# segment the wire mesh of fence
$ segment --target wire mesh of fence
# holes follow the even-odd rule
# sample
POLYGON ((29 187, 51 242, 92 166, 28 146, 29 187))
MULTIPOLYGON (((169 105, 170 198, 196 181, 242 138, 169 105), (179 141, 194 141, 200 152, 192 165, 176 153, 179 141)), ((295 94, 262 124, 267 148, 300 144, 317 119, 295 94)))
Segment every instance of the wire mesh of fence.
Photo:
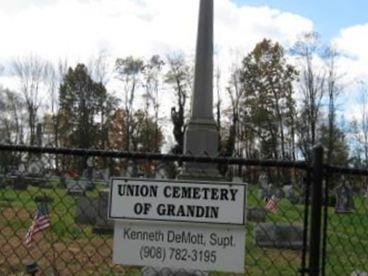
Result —
MULTIPOLYGON (((107 219, 108 188, 111 177, 145 178, 159 180, 173 180, 182 173, 185 162, 208 164, 217 168, 223 181, 247 183, 247 217, 246 224, 245 275, 295 275, 305 270, 306 262, 308 211, 310 179, 308 163, 303 162, 274 161, 202 156, 181 156, 146 153, 109 152, 96 150, 31 148, 22 146, 10 147, 2 145, 0 149, 0 157, 10 161, 0 169, 0 273, 5 275, 36 271, 41 275, 47 274, 64 275, 88 274, 99 275, 141 275, 142 267, 112 264, 113 222, 107 219), (25 241, 41 204, 47 204, 50 225, 36 233, 28 245, 25 241)), ((160 274, 181 275, 169 270, 150 268, 160 274)), ((213 275, 229 275, 223 272, 213 275)))
POLYGON ((326 175, 324 185, 324 203, 323 248, 322 269, 323 275, 366 275, 368 272, 368 222, 367 216, 368 212, 368 180, 367 175, 368 171, 364 169, 341 168, 337 167, 326 166, 326 175))

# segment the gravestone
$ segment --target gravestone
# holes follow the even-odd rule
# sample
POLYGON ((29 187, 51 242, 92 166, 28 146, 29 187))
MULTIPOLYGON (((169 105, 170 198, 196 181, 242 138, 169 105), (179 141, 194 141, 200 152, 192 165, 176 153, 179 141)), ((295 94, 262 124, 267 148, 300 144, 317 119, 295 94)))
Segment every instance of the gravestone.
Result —
POLYGON ((25 174, 26 172, 25 164, 23 163, 22 163, 18 166, 17 175, 20 174, 25 174))
POLYGON ((66 182, 66 178, 65 174, 61 174, 61 176, 59 178, 59 182, 58 187, 61 188, 65 188, 67 187, 66 182))
POLYGON ((265 200, 271 196, 272 196, 272 185, 269 181, 266 173, 262 172, 264 173, 261 173, 258 180, 261 191, 260 189, 260 197, 265 200))
POLYGON ((266 211, 264 207, 250 207, 248 208, 247 209, 247 221, 256 222, 256 223, 265 222, 266 220, 266 211))
POLYGON ((232 182, 235 183, 243 183, 243 181, 242 177, 236 176, 235 175, 232 179, 232 182))
POLYGON ((92 198, 85 196, 79 196, 76 201, 75 220, 76 223, 79 224, 93 225, 96 223, 96 219, 98 215, 98 198, 92 198))
POLYGON ((113 233, 114 223, 112 220, 107 220, 108 205, 109 189, 101 191, 100 190, 99 195, 97 201, 98 207, 98 211, 97 213, 95 226, 93 228, 93 232, 99 234, 109 234, 113 233))
POLYGON ((87 188, 85 184, 86 182, 70 178, 68 179, 66 179, 66 193, 69 195, 85 195, 86 190, 87 188))
POLYGON ((87 191, 87 190, 89 191, 94 189, 94 182, 88 179, 84 178, 80 178, 78 181, 79 185, 82 187, 87 191))
POLYGON ((134 162, 130 161, 129 160, 126 170, 126 176, 129 177, 136 177, 137 173, 136 168, 135 170, 134 162))
POLYGON ((25 272, 30 275, 36 275, 36 274, 39 270, 39 268, 37 262, 32 260, 33 261, 28 261, 25 265, 25 272))
POLYGON ((255 242, 257 246, 264 247, 269 247, 285 249, 297 250, 301 250, 303 247, 303 227, 299 225, 295 225, 274 223, 261 223, 256 225, 255 232, 255 242))
POLYGON ((351 276, 368 276, 368 272, 362 271, 353 271, 351 274, 351 276))
POLYGON ((266 173, 262 172, 259 177, 258 180, 259 184, 261 188, 264 187, 264 188, 267 187, 268 183, 268 178, 266 173))
POLYGON ((93 190, 95 185, 93 180, 96 176, 96 171, 94 167, 94 161, 93 157, 89 157, 86 162, 87 166, 87 167, 83 173, 83 176, 82 181, 86 181, 85 186, 86 184, 87 190, 93 190))
POLYGON ((129 160, 125 169, 122 175, 125 177, 127 177, 132 178, 137 177, 138 173, 138 169, 136 164, 133 161, 129 160))
POLYGON ((262 186, 260 192, 261 193, 260 196, 262 199, 266 201, 268 199, 273 195, 275 195, 276 191, 277 190, 273 187, 272 183, 269 183, 269 184, 265 186, 267 187, 262 186))
POLYGON ((346 182, 344 176, 342 176, 342 183, 338 186, 335 189, 336 202, 335 209, 335 213, 349 213, 354 212, 355 208, 352 189, 350 185, 346 182))
POLYGON ((34 197, 34 201, 37 203, 51 203, 55 200, 50 196, 46 195, 38 195, 34 197))
POLYGON ((165 166, 167 165, 163 164, 160 164, 156 167, 155 172, 155 179, 159 180, 163 180, 168 178, 166 173, 165 166))
POLYGON ((288 200, 291 196, 292 196, 294 192, 293 185, 289 184, 288 185, 284 185, 282 188, 284 195, 288 200))
POLYGON ((26 172, 24 173, 26 178, 27 183, 30 185, 42 188, 51 188, 51 186, 45 177, 44 166, 43 162, 38 158, 36 157, 32 157, 28 164, 26 172))
POLYGON ((102 174, 102 178, 105 182, 109 182, 110 176, 110 172, 108 168, 107 168, 101 172, 102 174))
POLYGON ((301 204, 303 201, 303 197, 301 193, 297 191, 296 191, 295 187, 291 184, 287 184, 289 185, 284 185, 282 188, 282 190, 284 194, 285 198, 286 198, 293 204, 301 204))
POLYGON ((275 187, 275 188, 271 196, 274 195, 275 195, 276 198, 281 199, 285 197, 285 194, 282 188, 275 187))
POLYGON ((86 162, 87 166, 87 169, 85 171, 85 176, 87 179, 92 180, 92 179, 94 175, 94 161, 93 157, 89 157, 86 162))
POLYGON ((26 182, 23 174, 19 174, 21 175, 16 176, 13 183, 13 186, 15 190, 25 190, 29 187, 28 186, 27 182, 26 182))
POLYGON ((5 177, 2 175, 0 175, 0 189, 2 189, 6 188, 6 184, 5 177))
POLYGON ((28 167, 27 174, 27 175, 34 176, 40 176, 41 174, 42 166, 41 168, 40 162, 39 160, 35 160, 31 162, 30 162, 28 167))
POLYGON ((288 198, 290 202, 291 203, 295 205, 298 204, 304 204, 305 202, 305 196, 301 194, 295 193, 294 193, 288 198))

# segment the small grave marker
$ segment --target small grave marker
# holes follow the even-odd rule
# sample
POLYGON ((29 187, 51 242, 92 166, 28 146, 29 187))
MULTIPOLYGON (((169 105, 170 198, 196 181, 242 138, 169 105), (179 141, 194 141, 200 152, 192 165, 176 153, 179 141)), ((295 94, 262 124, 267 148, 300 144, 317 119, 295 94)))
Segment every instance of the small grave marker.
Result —
POLYGON ((338 186, 336 187, 335 192, 336 199, 335 212, 338 213, 349 213, 354 212, 355 208, 352 189, 350 185, 346 182, 344 176, 342 176, 342 183, 338 186))
POLYGON ((255 242, 257 246, 264 247, 282 248, 284 249, 301 250, 303 247, 303 227, 299 225, 295 225, 272 223, 259 223, 254 230, 255 234, 255 242))
POLYGON ((98 199, 96 198, 92 198, 85 196, 79 196, 76 201, 76 205, 75 220, 77 224, 81 224, 94 225, 96 222, 96 218, 98 215, 98 199))
POLYGON ((73 179, 69 178, 71 179, 66 179, 66 193, 69 195, 85 195, 86 189, 88 188, 84 185, 85 183, 85 182, 73 179))

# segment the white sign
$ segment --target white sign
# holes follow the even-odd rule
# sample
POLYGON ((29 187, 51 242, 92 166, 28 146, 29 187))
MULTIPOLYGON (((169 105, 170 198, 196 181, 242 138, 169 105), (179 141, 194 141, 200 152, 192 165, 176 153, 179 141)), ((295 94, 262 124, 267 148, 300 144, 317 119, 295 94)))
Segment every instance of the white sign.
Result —
POLYGON ((113 220, 139 220, 172 221, 202 223, 226 224, 235 225, 245 225, 245 188, 244 184, 228 183, 204 182, 157 181, 153 180, 115 178, 111 180, 110 193, 109 218, 113 220))
POLYGON ((239 273, 244 273, 245 247, 245 228, 210 228, 197 226, 197 227, 192 226, 189 228, 176 225, 148 225, 141 223, 115 222, 113 260, 114 263, 126 265, 149 266, 157 268, 165 268, 165 267, 191 270, 214 271, 219 271, 239 273))

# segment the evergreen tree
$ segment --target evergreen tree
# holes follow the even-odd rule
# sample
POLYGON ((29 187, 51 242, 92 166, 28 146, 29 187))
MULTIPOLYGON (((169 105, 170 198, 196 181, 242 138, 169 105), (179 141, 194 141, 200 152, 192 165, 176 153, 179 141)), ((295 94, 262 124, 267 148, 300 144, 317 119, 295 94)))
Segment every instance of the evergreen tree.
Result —
MULTIPOLYGON (((107 91, 103 84, 93 81, 85 65, 79 63, 74 69, 70 68, 64 78, 59 90, 59 101, 60 107, 59 114, 61 119, 60 128, 61 144, 66 147, 89 148, 94 148, 100 144, 100 140, 102 136, 100 132, 102 130, 98 126, 96 119, 99 114, 104 111, 102 109, 101 102, 105 100, 107 96, 107 91)), ((80 163, 80 168, 84 168, 84 164, 80 163)))

